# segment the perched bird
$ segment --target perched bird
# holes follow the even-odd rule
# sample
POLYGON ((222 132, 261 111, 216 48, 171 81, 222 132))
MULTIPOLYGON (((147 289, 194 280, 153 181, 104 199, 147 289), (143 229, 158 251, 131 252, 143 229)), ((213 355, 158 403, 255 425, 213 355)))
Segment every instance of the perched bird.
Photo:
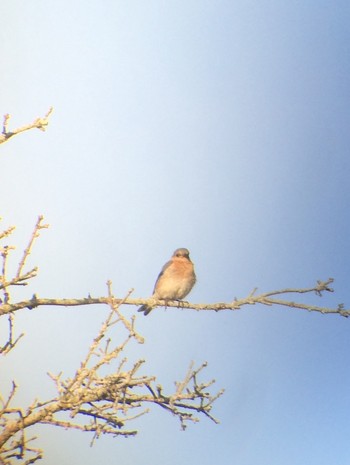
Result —
MULTIPOLYGON (((163 267, 156 281, 152 297, 159 300, 181 300, 189 294, 196 281, 196 277, 193 264, 189 257, 189 251, 185 247, 176 249, 171 258, 163 267)), ((138 309, 138 312, 143 312, 145 316, 149 314, 153 307, 145 304, 138 309)))

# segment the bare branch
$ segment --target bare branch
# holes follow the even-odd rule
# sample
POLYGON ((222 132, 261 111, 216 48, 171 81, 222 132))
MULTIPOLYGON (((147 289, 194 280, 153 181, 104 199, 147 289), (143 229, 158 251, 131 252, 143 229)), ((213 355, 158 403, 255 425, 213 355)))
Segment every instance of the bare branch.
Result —
MULTIPOLYGON (((9 304, 11 298, 10 293, 10 286, 26 286, 29 280, 35 277, 38 271, 37 266, 27 272, 23 272, 26 261, 30 254, 35 240, 39 235, 40 230, 48 227, 48 225, 42 223, 43 219, 43 216, 39 216, 28 244, 24 250, 23 255, 18 265, 17 271, 14 277, 7 277, 7 269, 9 253, 10 251, 14 250, 14 247, 6 245, 0 248, 2 263, 0 279, 0 291, 2 291, 2 298, 0 302, 4 304, 9 304)), ((4 355, 14 348, 24 334, 20 334, 17 338, 14 338, 14 312, 8 312, 8 335, 7 342, 0 347, 0 353, 4 355)), ((0 239, 7 237, 13 232, 14 227, 10 227, 0 235, 0 239)))
POLYGON ((11 116, 9 114, 5 114, 3 119, 3 123, 2 132, 0 135, 0 144, 4 143, 14 136, 26 131, 36 128, 45 131, 49 123, 49 118, 53 110, 52 106, 43 118, 38 118, 31 123, 18 128, 12 131, 8 131, 8 124, 11 116))
POLYGON ((49 225, 47 224, 41 224, 44 218, 41 214, 38 218, 32 234, 29 242, 25 250, 24 250, 22 258, 20 262, 17 271, 16 276, 17 280, 21 275, 24 266, 27 259, 31 252, 32 247, 34 243, 35 239, 39 237, 39 232, 41 229, 45 229, 49 227, 49 225))
POLYGON ((152 302, 152 305, 170 307, 200 311, 219 311, 228 310, 232 311, 239 310, 244 306, 260 304, 267 305, 280 305, 292 308, 319 312, 325 314, 338 314, 345 317, 350 316, 350 309, 344 309, 344 305, 340 304, 335 308, 330 308, 296 302, 292 300, 284 300, 272 298, 275 296, 285 294, 298 293, 302 294, 309 293, 315 293, 320 296, 325 292, 334 292, 329 286, 333 281, 332 277, 325 281, 317 281, 315 286, 308 288, 289 288, 269 292, 254 296, 252 292, 247 298, 235 299, 231 302, 223 303, 196 304, 183 301, 166 301, 150 299, 123 299, 112 297, 100 297, 96 298, 89 296, 84 298, 68 299, 60 299, 40 298, 34 295, 32 299, 12 304, 6 304, 0 305, 0 316, 24 308, 32 309, 41 306, 79 306, 97 304, 102 304, 125 305, 138 306, 152 302))
POLYGON ((108 295, 110 300, 109 304, 113 311, 114 310, 125 327, 134 338, 140 343, 144 343, 144 338, 135 331, 135 316, 131 317, 131 322, 126 318, 123 315, 119 310, 119 307, 125 303, 130 295, 135 289, 131 289, 123 301, 117 304, 112 292, 112 282, 108 280, 107 284, 108 288, 108 295))
POLYGON ((0 348, 0 354, 4 355, 10 352, 24 335, 24 333, 22 333, 14 339, 14 317, 15 316, 10 313, 8 316, 8 324, 9 328, 8 333, 8 339, 6 343, 1 347, 0 348))
MULTIPOLYGON (((62 379, 62 374, 48 376, 54 381, 57 391, 57 397, 43 402, 34 401, 27 409, 10 407, 15 395, 16 385, 12 384, 12 389, 6 401, 2 401, 2 408, 0 412, 0 463, 13 457, 23 460, 34 450, 29 448, 25 433, 31 426, 39 424, 48 424, 69 429, 76 429, 93 433, 93 441, 103 434, 115 436, 133 436, 138 432, 127 427, 128 423, 148 412, 147 404, 159 406, 170 412, 179 419, 183 430, 189 422, 197 422, 201 414, 217 422, 210 413, 214 401, 222 394, 222 390, 215 394, 209 393, 209 388, 214 382, 199 383, 197 379, 205 364, 195 370, 193 362, 183 380, 175 383, 176 389, 173 394, 165 394, 162 387, 155 384, 156 380, 154 376, 139 374, 145 360, 139 360, 130 365, 125 358, 120 358, 130 340, 144 341, 134 328, 134 320, 129 320, 123 316, 114 301, 110 311, 88 350, 85 358, 72 378, 62 379), (117 324, 119 328, 118 336, 123 329, 126 335, 115 345, 110 338, 105 342, 108 333, 117 324)), ((34 459, 42 454, 41 449, 35 449, 36 455, 34 459)), ((108 300, 113 299, 111 291, 108 300)))
POLYGON ((16 382, 12 382, 12 387, 10 392, 5 402, 2 397, 0 397, 0 401, 2 405, 2 407, 0 411, 0 418, 4 413, 8 409, 11 402, 15 394, 17 387, 15 383, 16 382))
POLYGON ((15 229, 15 226, 11 226, 5 230, 4 231, 0 233, 0 240, 6 237, 7 237, 12 234, 12 233, 15 229))
POLYGON ((13 278, 9 281, 5 281, 1 284, 0 285, 0 289, 4 289, 15 285, 20 286, 24 286, 28 285, 28 280, 36 276, 38 271, 37 267, 34 268, 21 276, 20 276, 13 278))

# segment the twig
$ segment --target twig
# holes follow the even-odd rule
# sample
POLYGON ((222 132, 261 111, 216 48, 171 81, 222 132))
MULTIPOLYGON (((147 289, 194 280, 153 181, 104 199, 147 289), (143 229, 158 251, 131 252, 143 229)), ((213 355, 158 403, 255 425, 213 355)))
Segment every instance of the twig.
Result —
POLYGON ((10 114, 5 114, 3 119, 3 123, 2 132, 0 135, 0 144, 4 143, 14 136, 26 131, 36 128, 45 131, 49 123, 49 118, 53 111, 53 107, 51 107, 44 117, 35 119, 32 123, 23 126, 11 131, 8 130, 8 125, 10 118, 10 114))
POLYGON ((24 333, 22 333, 14 340, 13 341, 14 325, 14 315, 10 314, 8 316, 8 326, 9 324, 8 339, 6 343, 5 343, 3 347, 0 347, 0 354, 4 355, 9 353, 16 345, 19 341, 24 335, 24 333))
POLYGON ((5 230, 4 231, 0 233, 0 240, 6 237, 7 237, 12 234, 12 233, 16 228, 15 226, 11 226, 5 230))
POLYGON ((41 224, 44 218, 41 214, 38 218, 32 234, 29 242, 26 248, 23 253, 23 255, 18 267, 16 275, 16 278, 19 278, 26 261, 31 252, 32 247, 34 243, 35 239, 39 237, 39 232, 41 229, 45 229, 49 227, 49 225, 47 224, 41 224))

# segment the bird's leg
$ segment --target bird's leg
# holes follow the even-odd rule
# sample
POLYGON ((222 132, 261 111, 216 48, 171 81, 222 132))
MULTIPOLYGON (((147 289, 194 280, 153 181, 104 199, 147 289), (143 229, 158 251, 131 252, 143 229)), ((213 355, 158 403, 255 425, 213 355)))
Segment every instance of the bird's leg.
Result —
POLYGON ((188 304, 190 302, 186 301, 185 301, 181 299, 177 299, 175 300, 178 304, 178 307, 180 307, 184 308, 184 304, 188 304))

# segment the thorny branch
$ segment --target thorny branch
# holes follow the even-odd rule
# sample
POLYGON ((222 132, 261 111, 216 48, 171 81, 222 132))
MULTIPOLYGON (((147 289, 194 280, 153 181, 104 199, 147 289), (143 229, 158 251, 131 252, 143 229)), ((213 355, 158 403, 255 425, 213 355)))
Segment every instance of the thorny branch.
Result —
POLYGON ((136 331, 133 318, 129 320, 121 313, 119 307, 111 300, 109 313, 92 343, 83 361, 73 377, 64 379, 62 373, 57 375, 49 374, 56 386, 57 396, 44 402, 35 401, 25 409, 11 407, 15 397, 16 386, 13 382, 11 391, 6 400, 0 397, 0 463, 9 464, 14 456, 24 463, 33 463, 42 457, 43 451, 28 446, 27 431, 32 425, 47 424, 68 429, 76 429, 93 433, 92 443, 103 434, 128 437, 137 434, 137 430, 128 428, 128 423, 150 411, 147 405, 157 405, 170 412, 180 420, 183 429, 190 422, 198 422, 201 414, 217 422, 211 413, 213 402, 223 393, 223 389, 212 395, 209 389, 215 381, 200 383, 198 377, 206 363, 196 369, 191 365, 182 382, 175 383, 176 389, 173 394, 164 394, 162 386, 156 384, 156 377, 140 373, 145 360, 139 360, 130 364, 122 355, 126 347, 132 340, 143 343, 143 339, 136 331), (124 329, 125 335, 117 345, 107 335, 113 326, 119 326, 119 336, 124 329))
POLYGON ((8 130, 8 126, 11 115, 9 114, 5 114, 3 120, 2 132, 0 135, 0 144, 4 143, 14 136, 26 131, 36 128, 45 131, 49 123, 49 118, 53 111, 53 107, 51 107, 43 118, 37 118, 31 123, 18 128, 11 131, 8 130))

